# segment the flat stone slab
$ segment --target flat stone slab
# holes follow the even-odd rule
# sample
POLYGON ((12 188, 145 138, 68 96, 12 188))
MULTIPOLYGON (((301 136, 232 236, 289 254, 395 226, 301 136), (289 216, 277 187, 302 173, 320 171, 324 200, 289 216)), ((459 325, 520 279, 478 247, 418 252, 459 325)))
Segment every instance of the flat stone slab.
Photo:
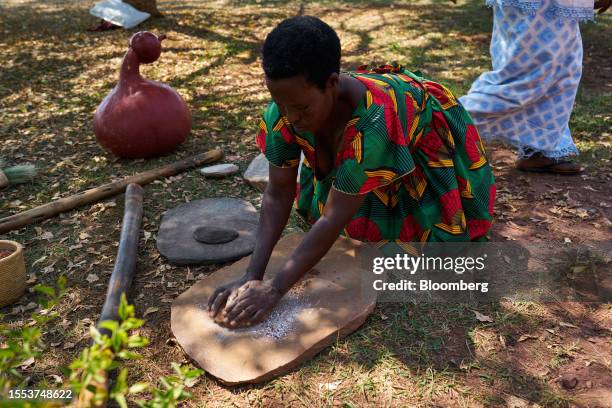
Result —
POLYGON ((204 167, 200 169, 200 173, 206 177, 211 178, 220 178, 228 176, 235 174, 239 171, 239 168, 236 164, 220 164, 204 167))
POLYGON ((209 198, 195 201, 181 205, 166 212, 162 219, 160 228, 157 237, 157 247, 160 253, 172 263, 178 265, 218 263, 236 260, 248 255, 253 251, 255 243, 255 232, 259 217, 257 210, 248 202, 240 199, 232 198, 209 198), (208 244, 197 241, 194 236, 195 230, 201 227, 211 227, 235 230, 238 234, 237 238, 225 244, 208 244))
MULTIPOLYGON (((262 382, 290 371, 309 359, 328 346, 359 328, 375 308, 376 294, 369 283, 365 283, 362 278, 372 275, 372 258, 380 255, 373 248, 352 239, 340 237, 325 257, 284 296, 268 318, 255 326, 236 329, 229 329, 218 325, 209 316, 206 310, 208 298, 218 286, 241 277, 244 273, 249 262, 249 257, 217 271, 198 282, 174 301, 171 310, 171 329, 184 351, 205 370, 227 385, 262 382)), ((264 279, 270 279, 277 274, 305 234, 299 233, 285 237, 279 241, 272 255, 264 279)))

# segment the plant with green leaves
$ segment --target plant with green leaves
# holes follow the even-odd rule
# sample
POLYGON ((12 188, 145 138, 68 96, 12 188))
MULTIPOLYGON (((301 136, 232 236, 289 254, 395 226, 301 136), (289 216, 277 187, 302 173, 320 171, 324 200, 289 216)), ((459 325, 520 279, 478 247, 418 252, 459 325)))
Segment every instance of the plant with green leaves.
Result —
POLYGON ((128 368, 122 368, 114 381, 112 389, 108 392, 108 374, 121 366, 121 361, 138 359, 142 356, 132 350, 144 347, 149 343, 146 338, 129 332, 139 328, 144 324, 144 320, 135 318, 135 307, 128 304, 125 294, 123 293, 118 311, 119 321, 104 321, 99 324, 100 330, 93 326, 89 329, 94 344, 82 351, 80 357, 70 364, 71 373, 70 378, 71 386, 79 399, 76 406, 102 406, 109 398, 115 401, 121 408, 127 408, 127 396, 135 394, 139 394, 148 391, 151 395, 150 399, 137 402, 142 407, 150 408, 165 407, 174 407, 179 402, 192 397, 185 389, 194 385, 202 371, 188 367, 182 367, 175 363, 172 364, 177 375, 159 378, 163 388, 152 388, 146 383, 141 382, 129 385, 127 380, 128 376, 128 368))
POLYGON ((127 369, 122 370, 109 395, 107 374, 120 366, 122 360, 132 360, 142 357, 131 349, 145 347, 149 340, 136 334, 130 334, 131 331, 140 327, 144 324, 144 320, 136 319, 134 306, 128 304, 126 296, 122 294, 118 312, 119 321, 103 321, 98 326, 106 332, 102 332, 92 325, 89 329, 93 344, 82 351, 79 357, 70 364, 70 383, 82 406, 102 406, 109 397, 114 400, 122 407, 127 406, 125 395, 141 391, 145 387, 137 384, 131 388, 126 387, 127 369))
POLYGON ((0 314, 0 395, 7 395, 9 389, 15 387, 23 387, 25 382, 22 368, 30 365, 38 358, 45 348, 42 336, 43 331, 50 321, 56 319, 59 315, 55 307, 65 292, 66 280, 65 276, 60 276, 57 282, 57 288, 39 284, 33 287, 33 291, 43 295, 38 301, 40 307, 29 316, 33 324, 24 324, 17 326, 3 322, 3 316, 0 314))
POLYGON ((193 397, 190 393, 184 390, 195 385, 204 371, 199 369, 194 369, 189 366, 181 366, 176 363, 172 363, 172 367, 177 375, 162 377, 159 380, 163 388, 157 388, 151 389, 152 399, 148 400, 142 400, 136 401, 141 408, 169 408, 174 407, 179 403, 193 397))

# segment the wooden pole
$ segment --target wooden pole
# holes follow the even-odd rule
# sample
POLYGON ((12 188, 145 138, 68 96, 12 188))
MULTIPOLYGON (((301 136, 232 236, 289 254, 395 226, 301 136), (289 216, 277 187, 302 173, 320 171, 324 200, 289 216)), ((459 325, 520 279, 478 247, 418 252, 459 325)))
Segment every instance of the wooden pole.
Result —
MULTIPOLYGON (((118 321, 118 309, 122 294, 127 293, 131 285, 136 265, 138 248, 139 235, 141 227, 143 212, 143 189, 140 185, 131 183, 127 186, 125 197, 125 207, 118 249, 114 267, 109 283, 105 301, 98 324, 98 328, 102 334, 110 335, 109 331, 99 326, 101 322, 108 320, 118 321)), ((94 387, 98 392, 102 392, 106 397, 101 401, 93 401, 94 394, 89 387, 84 387, 74 401, 72 406, 76 408, 88 408, 92 407, 101 408, 107 406, 109 374, 102 368, 95 377, 88 385, 94 387)))
POLYGON ((131 176, 125 178, 121 180, 90 189, 65 198, 60 199, 11 216, 0 219, 0 234, 5 233, 48 218, 84 205, 92 203, 123 192, 128 185, 132 183, 144 185, 160 178, 173 176, 190 168, 218 161, 224 156, 220 150, 212 150, 205 153, 164 166, 131 176))
POLYGON ((136 265, 139 235, 142 220, 143 210, 143 188, 137 184, 130 184, 127 188, 125 196, 125 208, 118 250, 113 271, 110 279, 105 302, 101 314, 99 321, 112 320, 116 321, 118 318, 118 308, 122 294, 127 292, 130 288, 136 265))

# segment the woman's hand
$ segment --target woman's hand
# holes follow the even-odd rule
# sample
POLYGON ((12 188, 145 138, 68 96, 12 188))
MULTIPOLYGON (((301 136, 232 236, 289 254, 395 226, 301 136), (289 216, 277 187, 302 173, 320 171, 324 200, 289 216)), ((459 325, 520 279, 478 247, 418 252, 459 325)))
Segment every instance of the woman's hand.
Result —
POLYGON ((240 287, 250 281, 257 281, 262 279, 269 259, 273 249, 279 238, 287 222, 291 210, 296 188, 297 167, 287 168, 280 168, 270 165, 269 170, 270 179, 264 194, 260 218, 256 234, 257 238, 249 266, 246 273, 242 278, 219 287, 209 299, 208 304, 209 315, 217 321, 223 320, 226 311, 224 307, 232 294, 237 295, 240 287))
POLYGON ((244 276, 234 281, 228 283, 217 288, 213 294, 209 298, 207 307, 208 307, 209 316, 214 319, 219 311, 223 308, 231 294, 235 292, 242 286, 253 279, 246 274, 244 276))
POLYGON ((232 294, 223 312, 224 316, 223 323, 232 328, 252 325, 260 322, 267 316, 283 295, 273 286, 270 280, 263 281, 257 280, 253 280, 246 283, 232 294))

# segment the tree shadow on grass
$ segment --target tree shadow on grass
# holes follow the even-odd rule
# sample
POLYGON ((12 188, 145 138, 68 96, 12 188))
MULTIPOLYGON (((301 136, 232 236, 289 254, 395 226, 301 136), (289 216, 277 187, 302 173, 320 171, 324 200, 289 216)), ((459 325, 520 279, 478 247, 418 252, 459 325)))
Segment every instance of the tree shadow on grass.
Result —
MULTIPOLYGON (((189 12, 193 10, 170 6, 165 7, 167 17, 148 20, 136 29, 131 31, 119 30, 101 33, 88 33, 85 29, 92 20, 85 8, 70 4, 60 7, 27 4, 6 6, 1 18, 3 24, 9 28, 11 34, 6 42, 17 51, 10 54, 12 62, 10 69, 1 69, 0 74, 0 82, 3 86, 0 90, 0 99, 19 92, 24 88, 32 86, 49 86, 55 83, 65 83, 80 75, 89 67, 101 61, 123 55, 124 50, 118 53, 80 52, 84 47, 90 52, 92 44, 126 42, 132 32, 145 29, 155 31, 174 31, 206 41, 221 43, 227 51, 202 68, 182 78, 177 78, 170 82, 171 86, 189 85, 194 79, 223 65, 226 60, 240 54, 248 54, 238 59, 241 63, 250 64, 258 57, 261 44, 261 40, 248 31, 249 24, 261 17, 255 12, 238 16, 218 16, 214 13, 200 15, 189 12), (236 35, 225 35, 206 27, 215 26, 223 27, 232 23, 236 28, 236 35)), ((268 13, 268 18, 280 17, 280 14, 268 13)), ((176 51, 182 51, 186 47, 178 47, 176 51)), ((198 48, 188 48, 192 51, 198 48)))
MULTIPOLYGON (((555 328, 553 319, 532 316, 514 308, 522 303, 506 301, 483 303, 424 302, 380 303, 362 327, 346 338, 342 339, 302 366, 302 375, 316 376, 320 372, 329 372, 332 365, 335 378, 343 378, 342 372, 346 369, 363 373, 376 372, 380 369, 392 369, 397 379, 408 378, 406 384, 399 382, 394 383, 395 390, 427 382, 431 392, 431 400, 442 406, 453 406, 453 397, 446 394, 448 384, 469 386, 486 405, 497 405, 520 401, 548 406, 570 406, 573 396, 560 389, 553 374, 538 372, 549 367, 561 351, 556 350, 554 337, 541 342, 525 343, 524 338, 531 339, 536 331, 555 328), (483 315, 475 314, 474 309, 483 315)), ((604 328, 590 318, 575 324, 598 328, 599 334, 604 328)), ((232 392, 237 394, 252 388, 261 388, 265 385, 233 387, 232 392)), ((548 253, 534 252, 532 256, 548 258, 548 253)), ((347 376, 343 386, 350 387, 351 378, 347 376)), ((571 321, 565 314, 559 321, 571 321)), ((595 334, 592 328, 582 336, 595 334)), ((332 381, 323 375, 320 381, 332 381)), ((549 304, 558 310, 559 304, 549 304)))
MULTIPOLYGON (((458 403, 447 393, 449 384, 468 385, 474 391, 479 388, 477 400, 482 400, 489 405, 500 405, 512 397, 535 403, 548 403, 546 406, 567 406, 566 399, 544 380, 529 373, 522 366, 522 362, 534 358, 529 352, 516 353, 510 352, 500 359, 497 354, 503 351, 497 342, 497 350, 488 349, 484 357, 482 351, 473 340, 483 325, 475 320, 471 311, 466 305, 404 304, 380 304, 359 330, 331 346, 297 369, 308 375, 317 376, 318 372, 334 372, 334 378, 343 377, 342 372, 373 372, 380 368, 391 369, 394 374, 393 388, 401 392, 402 388, 425 387, 429 395, 426 399, 438 406, 453 406, 458 403)), ((364 390, 362 395, 356 395, 351 403, 370 403, 382 397, 364 390)), ((252 385, 245 385, 228 388, 236 396, 251 389, 262 389, 268 387, 268 383, 252 385)), ((488 315, 495 316, 506 313, 498 303, 486 306, 488 315)), ((358 379, 348 375, 342 382, 344 387, 353 387, 358 379)), ((509 336, 505 347, 512 348, 517 340, 509 336)), ((519 325, 524 322, 519 315, 512 324, 519 325)), ((319 381, 332 381, 325 374, 319 381)), ((498 339, 494 336, 490 336, 493 341, 498 339)))
POLYGON ((0 98, 19 93, 25 88, 42 88, 51 90, 67 83, 80 75, 90 67, 101 60, 117 57, 116 53, 99 52, 85 53, 79 52, 85 47, 91 50, 91 44, 98 42, 94 35, 86 32, 84 21, 88 17, 85 11, 72 7, 47 9, 44 5, 27 5, 16 6, 4 7, 0 20, 9 30, 10 35, 3 37, 7 47, 4 51, 11 64, 0 69, 0 98))

